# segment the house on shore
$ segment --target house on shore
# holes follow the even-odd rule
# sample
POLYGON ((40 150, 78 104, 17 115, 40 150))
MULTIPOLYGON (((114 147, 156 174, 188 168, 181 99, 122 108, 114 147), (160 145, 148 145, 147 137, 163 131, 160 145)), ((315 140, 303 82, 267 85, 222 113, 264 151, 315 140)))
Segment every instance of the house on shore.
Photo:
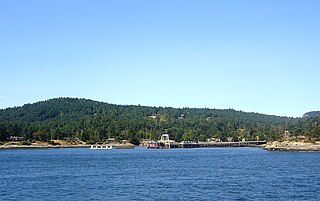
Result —
POLYGON ((23 137, 11 136, 7 139, 10 141, 22 141, 25 139, 23 137))
POLYGON ((108 138, 107 140, 106 138, 106 143, 115 143, 115 138, 108 138))

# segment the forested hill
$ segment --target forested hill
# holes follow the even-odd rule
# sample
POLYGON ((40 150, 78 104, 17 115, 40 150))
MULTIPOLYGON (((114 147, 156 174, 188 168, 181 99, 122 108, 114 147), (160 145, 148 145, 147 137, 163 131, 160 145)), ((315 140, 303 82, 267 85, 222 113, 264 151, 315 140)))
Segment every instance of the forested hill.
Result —
POLYGON ((312 112, 308 112, 303 115, 303 118, 307 118, 320 116, 320 111, 310 111, 312 112))
MULTIPOLYGON (((307 120, 282 117, 236 111, 232 109, 221 110, 215 109, 176 108, 166 107, 153 107, 109 104, 85 99, 69 98, 56 98, 50 100, 29 104, 19 107, 5 109, 0 111, 0 141, 4 141, 10 136, 20 136, 27 140, 41 140, 45 141, 55 139, 73 138, 78 138, 84 141, 103 141, 112 137, 118 140, 127 139, 134 143, 138 143, 142 139, 159 139, 160 135, 166 130, 172 138, 178 141, 187 140, 197 140, 201 141, 210 138, 219 138, 224 141, 231 138, 235 141, 245 138, 248 140, 273 140, 279 138, 284 131, 288 130, 294 135, 307 134, 314 137, 318 137, 320 135, 312 133, 309 124, 313 125, 316 120, 312 119, 307 120)), ((319 125, 315 128, 318 129, 319 125)))

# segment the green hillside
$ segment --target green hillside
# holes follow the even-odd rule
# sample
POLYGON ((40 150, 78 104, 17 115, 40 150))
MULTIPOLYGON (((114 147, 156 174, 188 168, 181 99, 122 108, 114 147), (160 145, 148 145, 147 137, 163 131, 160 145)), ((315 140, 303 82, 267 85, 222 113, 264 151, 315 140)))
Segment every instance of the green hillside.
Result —
POLYGON ((312 112, 308 112, 303 115, 303 118, 309 118, 312 117, 310 118, 320 116, 320 111, 310 111, 312 112))
POLYGON ((185 140, 202 141, 208 138, 219 138, 224 141, 231 137, 235 142, 244 138, 248 140, 273 140, 278 139, 285 130, 289 130, 292 135, 304 135, 315 138, 319 136, 319 117, 306 119, 282 117, 237 111, 230 109, 223 110, 213 109, 208 109, 157 107, 136 106, 128 105, 116 105, 84 99, 70 98, 57 98, 39 102, 32 104, 27 104, 21 107, 9 108, 0 111, 0 141, 6 141, 9 136, 20 136, 27 140, 36 140, 47 141, 55 139, 63 139, 67 138, 71 139, 78 138, 84 141, 104 141, 109 138, 114 138, 119 141, 125 139, 137 144, 142 139, 159 139, 161 134, 166 130, 174 140, 179 141, 185 140))

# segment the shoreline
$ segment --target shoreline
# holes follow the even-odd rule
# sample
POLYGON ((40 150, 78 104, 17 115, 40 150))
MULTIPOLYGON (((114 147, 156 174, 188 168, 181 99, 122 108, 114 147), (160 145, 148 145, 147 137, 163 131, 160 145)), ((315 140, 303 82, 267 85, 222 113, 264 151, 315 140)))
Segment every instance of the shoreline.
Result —
POLYGON ((286 151, 303 152, 320 152, 320 143, 313 143, 295 142, 285 141, 281 142, 277 141, 272 141, 274 142, 268 142, 264 147, 265 150, 272 151, 286 151))
MULTIPOLYGON (((295 142, 285 141, 281 142, 277 141, 272 141, 274 142, 268 142, 267 144, 254 146, 255 147, 264 149, 268 151, 273 151, 304 152, 320 152, 320 143, 313 143, 295 142)), ((4 145, 0 145, 0 150, 13 149, 45 149, 72 148, 88 148, 88 149, 93 145, 102 146, 99 144, 67 144, 55 145, 40 143, 39 144, 35 143, 34 144, 28 145, 10 144, 4 145)), ((111 143, 113 144, 107 144, 110 145, 115 149, 132 149, 136 147, 132 144, 115 144, 111 143)))
MULTIPOLYGON (((95 145, 102 146, 97 144, 87 145, 80 144, 78 145, 72 145, 68 144, 58 145, 36 144, 32 144, 34 145, 0 145, 0 150, 5 149, 47 149, 56 148, 54 149, 61 148, 89 148, 93 145, 97 146, 95 145)), ((107 144, 110 145, 115 149, 133 149, 135 146, 131 144, 107 144)))

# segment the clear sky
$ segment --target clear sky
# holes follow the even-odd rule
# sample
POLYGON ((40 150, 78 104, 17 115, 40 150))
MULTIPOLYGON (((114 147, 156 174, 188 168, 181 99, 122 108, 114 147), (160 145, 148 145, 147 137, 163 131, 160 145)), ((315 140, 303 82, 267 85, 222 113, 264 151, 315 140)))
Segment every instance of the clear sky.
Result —
POLYGON ((232 109, 259 113, 298 117, 309 111, 320 110, 319 80, 320 74, 320 1, 316 0, 263 0, 98 0, 0 0, 0 109, 57 97, 77 97, 117 104, 160 106, 232 109))

